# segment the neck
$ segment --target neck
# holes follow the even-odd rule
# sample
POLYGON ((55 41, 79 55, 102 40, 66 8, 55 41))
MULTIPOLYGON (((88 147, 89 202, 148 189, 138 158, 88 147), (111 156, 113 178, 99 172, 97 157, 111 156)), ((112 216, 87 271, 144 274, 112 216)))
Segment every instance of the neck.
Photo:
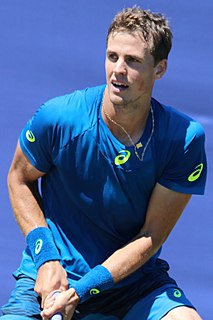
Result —
POLYGON ((132 145, 128 136, 129 135, 134 143, 137 143, 141 137, 145 128, 147 120, 150 110, 150 99, 142 105, 138 103, 131 104, 125 105, 120 104, 118 105, 112 103, 109 98, 105 92, 103 99, 102 111, 102 115, 103 119, 110 130, 117 139, 126 145, 132 145))

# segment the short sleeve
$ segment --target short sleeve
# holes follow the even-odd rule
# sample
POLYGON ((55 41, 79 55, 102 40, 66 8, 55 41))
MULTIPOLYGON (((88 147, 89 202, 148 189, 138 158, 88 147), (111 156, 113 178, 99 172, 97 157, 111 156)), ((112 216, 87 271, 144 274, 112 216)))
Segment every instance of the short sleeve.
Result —
POLYGON ((168 162, 159 180, 160 184, 172 190, 183 193, 192 194, 204 194, 206 180, 207 170, 207 164, 205 150, 205 135, 204 131, 202 127, 198 122, 191 120, 189 123, 188 128, 181 133, 177 132, 176 133, 177 136, 181 137, 181 139, 176 139, 171 147, 171 151, 168 162))
POLYGON ((53 126, 51 124, 51 117, 49 117, 49 111, 44 104, 35 114, 27 123, 22 131, 19 139, 21 148, 24 153, 33 166, 39 170, 46 173, 50 170, 52 163, 52 146, 51 148, 53 126))

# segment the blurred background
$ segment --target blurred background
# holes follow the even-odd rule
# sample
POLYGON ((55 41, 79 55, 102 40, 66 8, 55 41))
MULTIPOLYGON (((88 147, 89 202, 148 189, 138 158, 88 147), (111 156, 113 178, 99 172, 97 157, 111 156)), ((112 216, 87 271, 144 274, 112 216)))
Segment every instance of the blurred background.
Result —
POLYGON ((173 47, 170 55, 168 71, 162 80, 157 82, 153 96, 165 104, 170 105, 189 114, 202 123, 206 133, 206 147, 209 170, 205 196, 194 196, 163 248, 162 257, 169 261, 172 274, 205 320, 213 320, 213 274, 212 270, 213 256, 213 218, 212 214, 213 164, 213 113, 212 109, 213 73, 213 2, 209 0, 202 1, 194 0, 185 1, 155 0, 134 1, 128 0, 88 0, 45 0, 41 1, 27 0, 0 0, 0 108, 1 112, 0 123, 0 285, 0 306, 6 302, 15 283, 11 273, 18 267, 25 244, 24 238, 15 222, 10 205, 6 183, 7 175, 19 134, 26 122, 43 102, 53 97, 65 94, 74 90, 105 83, 104 61, 105 57, 105 36, 114 14, 122 9, 136 4, 146 9, 164 13, 169 19, 174 34, 173 47))

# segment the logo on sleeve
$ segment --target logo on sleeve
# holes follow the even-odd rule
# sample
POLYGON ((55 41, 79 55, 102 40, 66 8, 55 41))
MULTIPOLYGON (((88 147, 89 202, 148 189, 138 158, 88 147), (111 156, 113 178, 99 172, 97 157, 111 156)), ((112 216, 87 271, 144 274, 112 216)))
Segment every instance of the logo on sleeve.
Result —
POLYGON ((126 163, 130 157, 131 155, 130 151, 126 150, 121 150, 120 152, 119 150, 119 155, 115 157, 114 162, 116 165, 120 165, 126 163))
POLYGON ((174 297, 179 298, 183 295, 182 294, 180 290, 176 289, 174 291, 174 297))
POLYGON ((197 180, 200 176, 202 172, 204 166, 202 162, 200 165, 199 163, 199 165, 195 167, 195 171, 191 174, 190 175, 188 178, 189 183, 190 182, 193 182, 197 180))
POLYGON ((34 141, 35 143, 35 139, 36 140, 34 135, 32 131, 31 130, 27 130, 26 135, 26 137, 28 141, 33 143, 34 141))

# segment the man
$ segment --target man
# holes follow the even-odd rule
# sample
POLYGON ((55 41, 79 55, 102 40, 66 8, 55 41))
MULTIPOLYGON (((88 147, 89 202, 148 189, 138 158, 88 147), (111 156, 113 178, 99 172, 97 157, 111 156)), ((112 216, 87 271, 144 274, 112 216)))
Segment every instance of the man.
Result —
POLYGON ((21 265, 14 275, 17 280, 17 285, 7 305, 3 307, 3 319, 40 319, 39 313, 45 320, 60 310, 65 319, 87 319, 194 320, 201 319, 194 307, 168 273, 169 267, 166 261, 159 259, 161 248, 193 194, 203 194, 206 176, 206 161, 204 147, 204 132, 199 123, 170 107, 165 106, 151 97, 155 80, 161 79, 167 69, 167 59, 171 48, 172 34, 164 16, 134 7, 126 9, 117 15, 108 30, 106 57, 106 85, 75 92, 52 100, 44 104, 28 123, 22 132, 10 170, 8 179, 11 202, 18 224, 26 237, 27 245, 21 265), (41 178, 41 197, 38 188, 38 178, 41 178), (61 292, 57 297, 53 294, 56 290, 61 292))

